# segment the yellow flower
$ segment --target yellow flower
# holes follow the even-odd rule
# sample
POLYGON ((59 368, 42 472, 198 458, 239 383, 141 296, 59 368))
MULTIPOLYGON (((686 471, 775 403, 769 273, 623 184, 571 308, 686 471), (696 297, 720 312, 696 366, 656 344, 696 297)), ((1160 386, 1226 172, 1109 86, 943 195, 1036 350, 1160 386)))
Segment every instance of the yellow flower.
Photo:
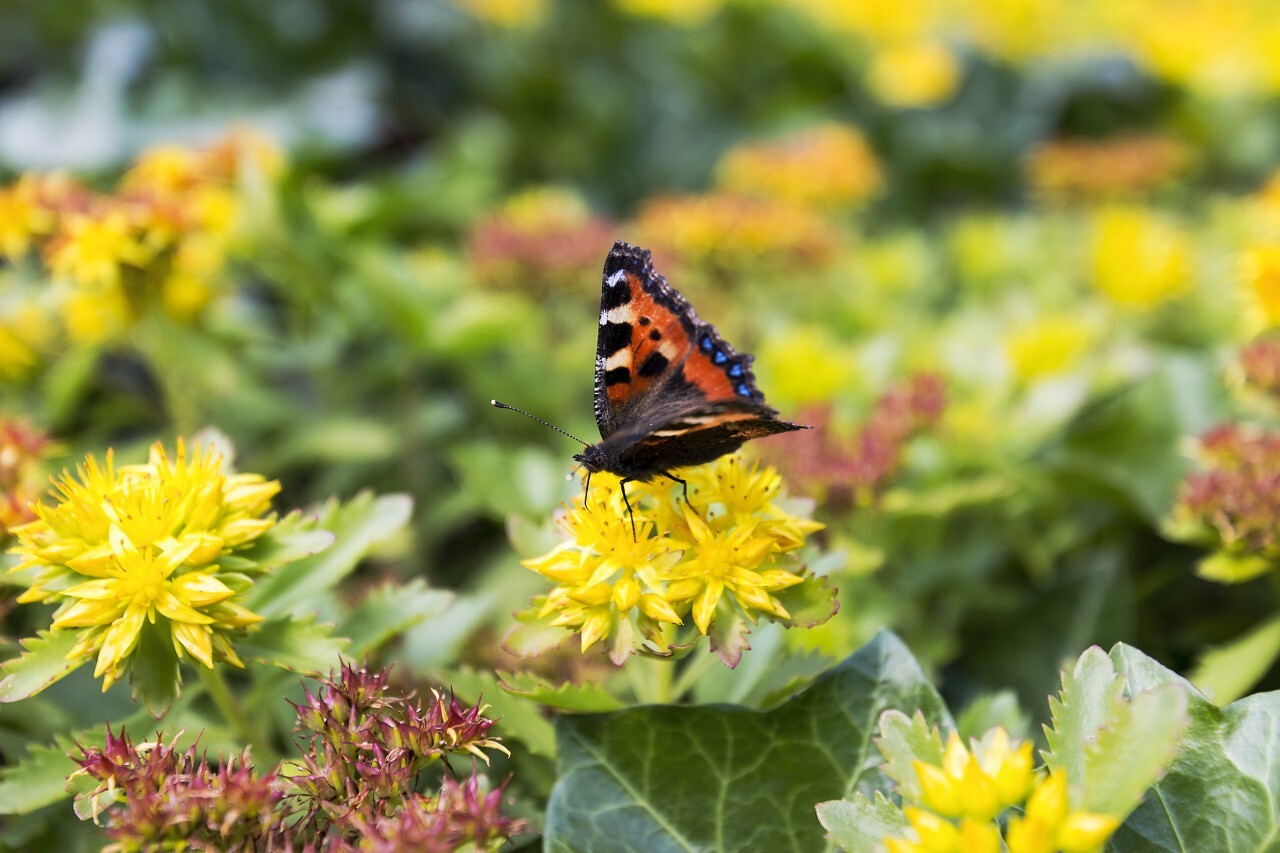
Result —
POLYGON ((53 335, 52 325, 43 308, 32 300, 25 300, 11 306, 0 303, 0 379, 19 379, 25 376, 38 364, 41 350, 46 347, 53 335))
POLYGON ((1241 272, 1248 295, 1267 327, 1280 324, 1280 246, 1259 246, 1246 251, 1241 260, 1241 272))
POLYGON ((546 16, 550 0, 453 0, 454 5, 474 18, 503 28, 516 29, 532 28, 541 22, 546 16))
POLYGON ((1021 381, 1031 381, 1046 376, 1070 371, 1088 349, 1093 337, 1092 328, 1079 317, 1062 315, 1043 318, 1016 330, 1005 340, 1005 350, 1015 376, 1021 381))
POLYGON ((198 151, 189 147, 174 145, 162 145, 150 148, 143 152, 121 180, 121 189, 154 193, 164 196, 176 196, 184 193, 205 179, 205 164, 198 151))
POLYGON ((994 823, 977 821, 967 818, 961 821, 959 826, 924 809, 909 806, 903 809, 916 840, 891 838, 884 838, 884 844, 888 853, 999 853, 1001 840, 998 827, 994 823))
POLYGON ((1069 811, 1067 778, 1064 771, 1056 770, 1049 773, 1032 792, 1023 815, 1010 820, 1006 836, 1009 853, 1086 853, 1100 849, 1103 844, 1118 827, 1120 822, 1116 818, 1101 814, 1069 811))
POLYGON ((92 344, 116 338, 127 328, 134 314, 119 283, 72 288, 64 294, 59 304, 59 310, 68 335, 73 342, 84 344, 92 344))
POLYGON ((867 82, 872 92, 881 102, 898 107, 931 107, 946 101, 955 91, 960 79, 961 67, 954 54, 943 44, 931 39, 896 42, 876 52, 867 73, 867 82))
POLYGON ((102 216, 80 215, 69 217, 61 234, 50 248, 48 263, 55 275, 68 277, 77 283, 90 286, 112 286, 119 282, 122 264, 138 265, 143 262, 145 255, 138 234, 123 210, 113 210, 102 216))
POLYGON ((785 619, 791 617, 784 606, 770 594, 801 582, 801 577, 784 569, 761 569, 774 550, 776 542, 771 536, 757 534, 757 523, 737 526, 727 532, 715 531, 696 513, 686 507, 684 513, 688 529, 687 541, 678 540, 693 557, 678 564, 672 572, 673 580, 668 587, 666 597, 671 602, 691 602, 694 621, 700 633, 706 635, 723 595, 729 593, 745 614, 754 619, 752 611, 759 611, 785 619))
POLYGON ((1004 729, 998 727, 987 734, 972 752, 965 748, 958 734, 952 731, 945 749, 941 767, 916 760, 913 765, 923 792, 922 804, 941 815, 948 817, 966 817, 981 822, 989 822, 1007 807, 1022 803, 1032 782, 1032 743, 1026 742, 1015 746, 1004 729))
POLYGON ((826 402, 857 384, 859 375, 855 353, 848 344, 838 341, 821 325, 789 325, 778 333, 766 337, 758 351, 759 357, 757 372, 761 386, 769 389, 771 403, 784 411, 810 404, 826 402))
POLYGON ((565 540, 548 553, 521 563, 557 584, 541 601, 536 617, 580 633, 583 650, 618 633, 609 655, 618 666, 639 646, 651 654, 666 654, 671 641, 663 638, 663 625, 684 625, 682 614, 691 611, 699 634, 707 634, 725 594, 751 619, 757 611, 780 619, 791 618, 785 608, 772 594, 805 580, 776 561, 779 554, 801 547, 807 535, 823 526, 777 506, 782 484, 776 470, 747 464, 733 454, 709 464, 681 471, 697 510, 690 510, 680 487, 668 481, 630 484, 627 495, 636 517, 634 534, 617 476, 601 473, 592 476, 588 503, 579 498, 557 519, 565 540), (645 640, 636 642, 635 629, 645 640))
POLYGON ((14 185, 0 190, 0 254, 12 261, 22 258, 30 250, 34 237, 47 235, 56 221, 55 215, 40 203, 37 180, 32 176, 25 176, 14 185))
POLYGON ((1190 262, 1187 237, 1181 230, 1152 212, 1136 207, 1111 207, 1100 212, 1095 223, 1094 262, 1095 280, 1100 290, 1116 304, 1139 309, 1149 309, 1180 296, 1189 286, 1190 262))
POLYGON ((634 16, 655 19, 678 26, 691 26, 704 22, 715 14, 724 4, 724 0, 613 0, 619 9, 634 16))
POLYGON ((217 659, 241 666, 227 635, 261 619, 230 599, 247 586, 242 575, 219 575, 218 560, 258 538, 275 523, 267 514, 279 484, 255 474, 228 474, 217 451, 195 447, 189 455, 181 439, 172 460, 157 442, 147 464, 115 467, 111 451, 102 466, 90 455, 74 476, 66 472, 55 484, 56 504, 36 506, 38 519, 15 530, 19 544, 12 550, 25 558, 13 571, 35 568, 39 571, 19 602, 57 602, 53 630, 80 630, 69 660, 98 654, 95 676, 104 677, 104 690, 120 677, 138 641, 144 621, 154 624, 162 617, 179 657, 185 652, 210 668, 217 659))
POLYGON ((844 125, 829 123, 809 128, 777 142, 740 145, 727 152, 717 165, 717 184, 728 192, 814 207, 844 207, 864 201, 881 187, 881 174, 878 162, 862 135, 854 128, 844 125))

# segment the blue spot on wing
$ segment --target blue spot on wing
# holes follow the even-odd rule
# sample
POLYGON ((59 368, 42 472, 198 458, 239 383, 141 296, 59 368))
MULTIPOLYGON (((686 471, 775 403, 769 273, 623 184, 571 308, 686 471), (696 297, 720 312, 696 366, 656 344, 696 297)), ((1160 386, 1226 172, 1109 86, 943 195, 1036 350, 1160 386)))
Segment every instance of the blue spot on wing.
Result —
POLYGON ((713 345, 710 335, 704 334, 701 339, 700 344, 701 348, 706 352, 711 352, 713 345))
POLYGON ((716 364, 723 364, 727 362, 728 358, 723 351, 717 349, 713 356, 713 362, 716 364))
POLYGON ((735 363, 728 371, 728 376, 735 378, 741 378, 743 371, 741 363, 735 363))
POLYGON ((743 382, 737 386, 736 391, 739 395, 750 398, 752 396, 752 392, 747 383, 743 382))

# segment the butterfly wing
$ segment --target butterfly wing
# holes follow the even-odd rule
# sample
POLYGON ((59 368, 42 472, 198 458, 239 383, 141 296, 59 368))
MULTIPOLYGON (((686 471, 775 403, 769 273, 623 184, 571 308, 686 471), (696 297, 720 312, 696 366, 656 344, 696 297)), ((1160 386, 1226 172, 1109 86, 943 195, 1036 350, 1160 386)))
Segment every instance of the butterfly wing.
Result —
POLYGON ((713 460, 752 438, 803 427, 777 420, 777 412, 766 405, 751 370, 752 355, 737 353, 710 325, 699 320, 691 305, 654 270, 649 251, 619 241, 605 260, 595 375, 595 411, 602 438, 620 458, 630 477, 713 460))

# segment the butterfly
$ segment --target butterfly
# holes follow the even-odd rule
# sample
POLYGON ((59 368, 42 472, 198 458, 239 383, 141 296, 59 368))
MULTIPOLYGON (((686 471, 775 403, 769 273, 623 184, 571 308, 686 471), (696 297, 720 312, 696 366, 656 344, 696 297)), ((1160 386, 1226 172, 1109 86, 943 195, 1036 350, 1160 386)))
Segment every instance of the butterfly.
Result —
MULTIPOLYGON (((592 473, 608 472, 620 477, 623 497, 636 536, 635 518, 624 487, 631 481, 648 482, 662 476, 682 485, 688 503, 687 483, 671 471, 710 462, 739 448, 747 440, 810 427, 781 420, 756 386, 749 354, 737 353, 710 324, 700 320, 689 302, 655 271, 649 251, 618 240, 604 264, 595 368, 594 405, 601 441, 587 446, 573 458, 587 471, 587 489, 592 473)), ((514 408, 494 401, 499 408, 514 408)))

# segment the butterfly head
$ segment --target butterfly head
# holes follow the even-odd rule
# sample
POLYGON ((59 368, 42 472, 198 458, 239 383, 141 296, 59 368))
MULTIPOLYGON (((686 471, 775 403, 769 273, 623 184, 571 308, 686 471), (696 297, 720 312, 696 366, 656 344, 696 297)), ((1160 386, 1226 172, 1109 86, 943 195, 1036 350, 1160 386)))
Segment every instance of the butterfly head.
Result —
POLYGON ((589 473, 595 473, 612 469, 616 467, 616 460, 610 458, 608 453, 600 443, 586 447, 582 453, 576 454, 573 458, 583 466, 589 473))

